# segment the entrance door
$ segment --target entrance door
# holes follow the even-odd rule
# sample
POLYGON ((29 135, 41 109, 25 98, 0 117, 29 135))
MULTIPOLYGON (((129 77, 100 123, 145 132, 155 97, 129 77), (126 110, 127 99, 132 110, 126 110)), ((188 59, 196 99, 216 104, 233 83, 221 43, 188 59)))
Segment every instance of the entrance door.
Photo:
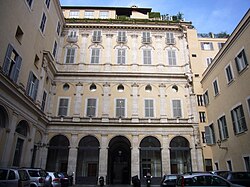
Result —
POLYGON ((108 169, 108 183, 111 184, 130 184, 130 180, 131 176, 130 172, 131 168, 131 158, 130 143, 125 137, 121 136, 117 136, 110 141, 109 146, 109 150, 108 169))

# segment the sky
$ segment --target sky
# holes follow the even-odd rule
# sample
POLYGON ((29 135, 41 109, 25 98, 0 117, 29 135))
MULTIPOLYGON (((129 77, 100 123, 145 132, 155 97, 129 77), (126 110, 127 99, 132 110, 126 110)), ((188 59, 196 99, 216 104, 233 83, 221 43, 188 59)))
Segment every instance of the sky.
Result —
POLYGON ((198 33, 207 33, 211 32, 215 33, 226 32, 229 34, 231 34, 250 7, 250 0, 60 0, 61 5, 68 6, 93 6, 130 7, 134 4, 140 8, 152 8, 152 12, 160 12, 162 15, 167 14, 171 15, 175 15, 179 12, 184 14, 185 21, 191 21, 194 27, 197 29, 198 33))

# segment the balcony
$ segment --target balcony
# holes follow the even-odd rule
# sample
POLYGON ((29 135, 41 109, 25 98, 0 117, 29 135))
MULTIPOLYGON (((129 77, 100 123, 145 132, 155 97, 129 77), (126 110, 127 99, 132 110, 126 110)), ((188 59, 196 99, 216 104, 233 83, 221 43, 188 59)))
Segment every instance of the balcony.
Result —
POLYGON ((142 43, 144 44, 148 44, 152 43, 151 37, 142 37, 142 43))
POLYGON ((78 36, 68 36, 66 41, 70 43, 76 43, 78 40, 78 36))

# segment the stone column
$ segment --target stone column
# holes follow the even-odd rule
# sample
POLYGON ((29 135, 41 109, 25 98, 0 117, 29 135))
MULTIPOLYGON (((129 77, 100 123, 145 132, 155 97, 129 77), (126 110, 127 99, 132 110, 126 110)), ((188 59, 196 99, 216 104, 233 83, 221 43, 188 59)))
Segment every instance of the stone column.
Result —
POLYGON ((83 86, 80 82, 76 84, 76 88, 75 99, 74 110, 73 115, 75 121, 77 117, 78 118, 80 117, 80 113, 82 104, 82 98, 83 86))
POLYGON ((108 122, 109 120, 109 115, 110 109, 109 111, 110 105, 110 84, 106 82, 107 83, 103 84, 103 100, 102 115, 102 122, 108 122))
POLYGON ((160 84, 159 86, 160 90, 160 118, 161 122, 167 122, 166 107, 167 107, 166 102, 166 97, 165 90, 166 86, 164 84, 160 84))
POLYGON ((48 115, 51 116, 52 116, 53 106, 57 104, 55 102, 56 88, 56 83, 54 82, 52 82, 52 86, 49 93, 48 98, 48 102, 46 103, 49 103, 48 110, 48 115))
POLYGON ((23 152, 24 157, 23 162, 24 164, 22 165, 27 166, 31 166, 32 157, 33 153, 34 141, 35 137, 36 129, 34 125, 31 125, 30 137, 28 137, 28 139, 26 147, 26 151, 23 152))
POLYGON ((135 83, 132 85, 132 122, 139 122, 138 113, 138 104, 139 106, 138 101, 138 89, 139 85, 135 83))
POLYGON ((131 35, 132 41, 132 51, 131 49, 132 53, 132 69, 133 71, 137 71, 138 70, 138 66, 141 62, 138 63, 137 58, 137 51, 139 50, 138 48, 138 44, 137 40, 138 36, 137 34, 133 34, 131 35))
POLYGON ((131 175, 132 177, 136 175, 140 178, 140 160, 139 143, 139 136, 137 135, 133 135, 132 140, 131 158, 131 175))
POLYGON ((163 135, 162 140, 163 138, 162 147, 162 153, 161 151, 162 157, 162 170, 163 174, 171 174, 170 159, 170 151, 169 146, 170 142, 168 137, 167 135, 163 135))
POLYGON ((75 177, 77 161, 77 156, 78 152, 77 145, 78 135, 76 134, 72 134, 71 137, 71 141, 69 149, 68 164, 67 172, 69 175, 73 175, 73 184, 75 184, 75 177))
POLYGON ((102 176, 104 177, 104 182, 106 185, 106 180, 108 168, 108 136, 105 134, 103 134, 101 138, 101 142, 99 156, 99 177, 102 176))
POLYGON ((18 119, 18 115, 14 110, 11 116, 10 122, 9 129, 6 130, 7 133, 6 138, 6 142, 8 142, 5 146, 4 150, 3 151, 1 163, 2 165, 0 166, 5 167, 12 165, 13 155, 15 155, 10 153, 15 150, 11 150, 14 149, 15 149, 15 136, 14 136, 17 123, 18 119))
MULTIPOLYGON (((39 148, 38 153, 37 161, 36 162, 37 166, 42 168, 46 168, 47 159, 48 153, 48 147, 46 146, 44 147, 39 148)), ((42 139, 42 143, 45 143, 43 144, 48 145, 48 143, 49 143, 47 139, 48 139, 48 134, 45 134, 43 138, 42 139)))

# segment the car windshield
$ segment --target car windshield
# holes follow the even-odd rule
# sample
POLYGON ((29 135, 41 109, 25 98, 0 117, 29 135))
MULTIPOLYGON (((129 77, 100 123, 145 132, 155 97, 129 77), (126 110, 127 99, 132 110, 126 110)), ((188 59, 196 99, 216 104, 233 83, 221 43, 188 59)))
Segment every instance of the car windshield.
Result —
POLYGON ((18 170, 19 175, 21 180, 24 181, 30 180, 29 179, 29 177, 26 171, 24 170, 18 170))
POLYGON ((32 177, 40 177, 39 172, 36 170, 28 170, 29 175, 32 177))

